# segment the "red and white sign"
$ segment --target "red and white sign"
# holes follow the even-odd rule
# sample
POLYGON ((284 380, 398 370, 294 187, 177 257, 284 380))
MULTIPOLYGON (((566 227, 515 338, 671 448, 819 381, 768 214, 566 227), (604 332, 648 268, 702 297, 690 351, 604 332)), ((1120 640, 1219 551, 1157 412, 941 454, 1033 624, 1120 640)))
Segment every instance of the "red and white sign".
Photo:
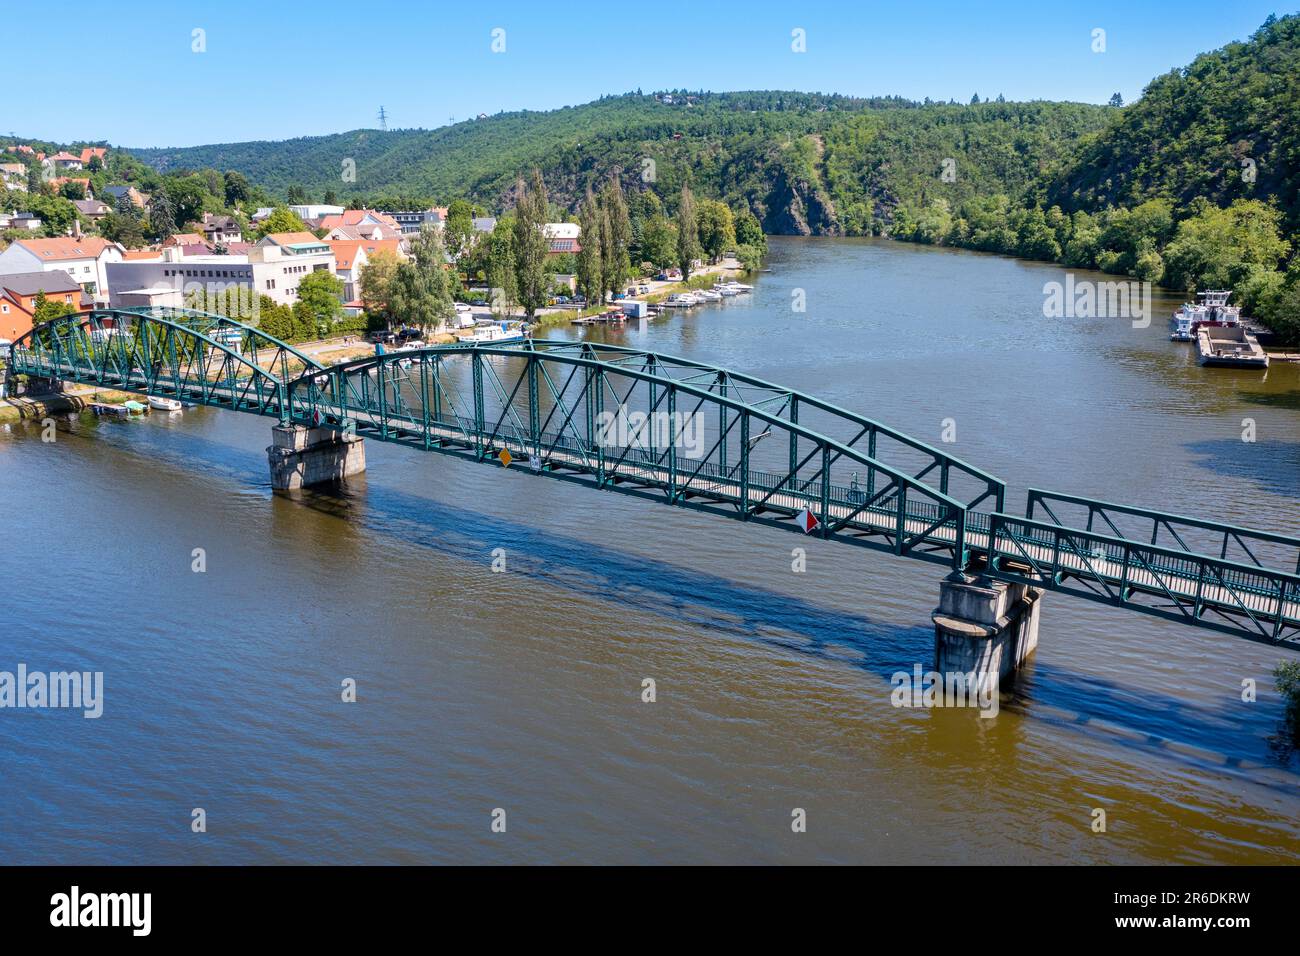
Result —
POLYGON ((807 534, 811 533, 820 523, 816 516, 808 509, 805 509, 796 516, 796 522, 801 529, 807 534))

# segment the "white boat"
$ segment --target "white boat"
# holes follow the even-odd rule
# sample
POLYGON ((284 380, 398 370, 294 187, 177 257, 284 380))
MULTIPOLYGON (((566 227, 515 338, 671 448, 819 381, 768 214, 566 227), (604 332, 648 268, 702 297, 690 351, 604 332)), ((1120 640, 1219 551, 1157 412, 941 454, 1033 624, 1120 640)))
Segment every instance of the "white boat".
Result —
POLYGON ((182 403, 178 400, 155 396, 150 396, 148 400, 149 406, 156 410, 171 412, 182 410, 182 403))
POLYGON ((697 305, 699 301, 692 293, 671 293, 663 304, 670 308, 688 308, 697 305))
POLYGON ((524 341, 526 337, 524 330, 521 326, 508 326, 505 322, 498 325, 492 325, 475 332, 456 336, 458 342, 465 344, 503 344, 524 341))
POLYGON ((721 292, 713 290, 701 290, 694 294, 698 297, 707 301, 720 301, 723 297, 721 292))
POLYGON ((739 290, 732 287, 726 283, 719 282, 714 285, 714 291, 725 297, 733 297, 739 294, 739 290))
POLYGON ((1240 307, 1227 305, 1232 290, 1209 290, 1198 293, 1199 303, 1185 303, 1172 316, 1170 322, 1170 339, 1174 341, 1195 341, 1200 328, 1232 328, 1241 325, 1240 307))

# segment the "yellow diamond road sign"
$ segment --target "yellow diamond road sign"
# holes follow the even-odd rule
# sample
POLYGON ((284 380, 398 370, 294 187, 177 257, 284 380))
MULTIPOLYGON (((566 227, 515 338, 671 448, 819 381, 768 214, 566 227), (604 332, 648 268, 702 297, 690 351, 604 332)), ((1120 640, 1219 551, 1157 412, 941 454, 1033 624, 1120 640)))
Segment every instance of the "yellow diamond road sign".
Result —
POLYGON ((505 467, 509 467, 513 459, 513 458, 508 449, 502 449, 498 456, 505 467))

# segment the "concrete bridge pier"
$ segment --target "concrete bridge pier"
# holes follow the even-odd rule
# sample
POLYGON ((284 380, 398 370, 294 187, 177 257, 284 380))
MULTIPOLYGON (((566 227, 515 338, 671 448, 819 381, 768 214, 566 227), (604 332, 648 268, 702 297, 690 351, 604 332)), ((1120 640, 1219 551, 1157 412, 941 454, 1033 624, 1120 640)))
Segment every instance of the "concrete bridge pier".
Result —
POLYGON ((275 490, 293 490, 313 485, 337 482, 365 471, 365 453, 364 438, 334 428, 324 427, 311 428, 301 425, 278 425, 273 427, 273 444, 267 448, 272 485, 275 490))
POLYGON ((995 580, 985 576, 953 572, 940 584, 940 603, 932 615, 935 628, 935 670, 942 674, 959 673, 996 674, 1000 683, 1022 664, 1037 647, 1042 590, 1022 584, 995 580))

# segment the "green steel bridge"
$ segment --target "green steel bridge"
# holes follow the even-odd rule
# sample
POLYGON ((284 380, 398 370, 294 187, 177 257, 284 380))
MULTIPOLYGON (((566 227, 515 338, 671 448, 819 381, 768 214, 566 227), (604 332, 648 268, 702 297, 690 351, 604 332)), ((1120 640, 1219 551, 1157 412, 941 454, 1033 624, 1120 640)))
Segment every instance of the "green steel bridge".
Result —
POLYGON ((1006 514, 1005 483, 945 452, 831 403, 741 373, 654 352, 582 342, 532 340, 510 345, 452 345, 393 352, 327 367, 260 330, 225 317, 182 309, 108 309, 71 314, 34 329, 11 346, 10 374, 96 386, 262 415, 283 424, 332 429, 501 466, 517 461, 526 470, 742 520, 792 529, 1192 624, 1300 649, 1300 538, 1047 491, 1030 490, 1025 515, 1006 514))

